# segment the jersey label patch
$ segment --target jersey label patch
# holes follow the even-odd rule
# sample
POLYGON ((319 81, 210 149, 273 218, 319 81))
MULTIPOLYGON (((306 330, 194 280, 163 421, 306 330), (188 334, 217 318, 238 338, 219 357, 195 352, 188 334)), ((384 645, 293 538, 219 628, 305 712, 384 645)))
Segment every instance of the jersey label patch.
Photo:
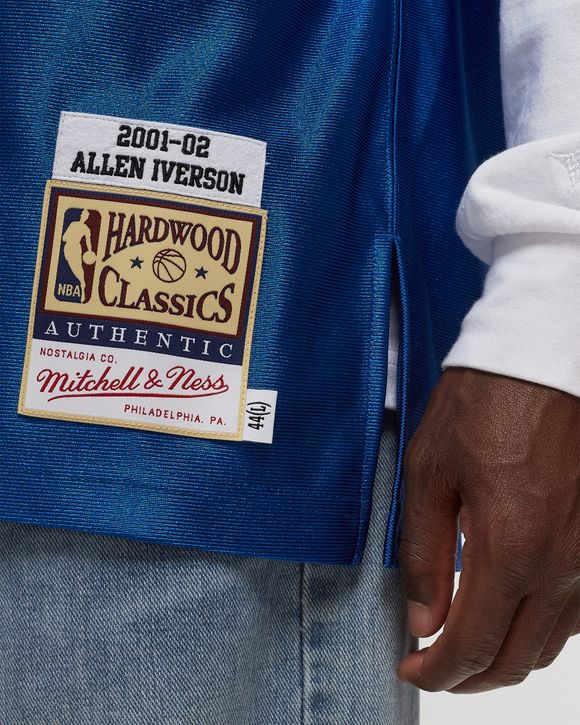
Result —
POLYGON ((60 119, 52 177, 56 179, 166 192, 192 197, 260 207, 266 155, 266 144, 260 140, 184 126, 80 113, 62 112, 60 119))
POLYGON ((205 201, 151 191, 49 180, 46 189, 33 300, 19 410, 20 414, 140 428, 192 436, 239 439, 243 437, 249 358, 265 232, 266 212, 254 207, 205 201))

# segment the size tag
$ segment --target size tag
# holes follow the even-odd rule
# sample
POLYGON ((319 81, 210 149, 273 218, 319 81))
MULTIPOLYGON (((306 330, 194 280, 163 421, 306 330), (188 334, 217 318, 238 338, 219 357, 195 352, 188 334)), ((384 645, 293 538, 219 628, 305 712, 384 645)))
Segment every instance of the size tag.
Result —
POLYGON ((252 390, 247 391, 245 410, 243 436, 244 440, 263 443, 272 443, 273 437, 277 398, 277 391, 269 390, 252 390))
POLYGON ((187 199, 180 196, 51 180, 47 183, 28 341, 19 412, 29 415, 126 426, 195 436, 242 439, 251 340, 265 232, 266 212, 252 207, 187 199))
POLYGON ((184 126, 77 113, 63 112, 61 115, 52 178, 57 179, 151 190, 256 207, 260 207, 267 145, 260 140, 184 126))

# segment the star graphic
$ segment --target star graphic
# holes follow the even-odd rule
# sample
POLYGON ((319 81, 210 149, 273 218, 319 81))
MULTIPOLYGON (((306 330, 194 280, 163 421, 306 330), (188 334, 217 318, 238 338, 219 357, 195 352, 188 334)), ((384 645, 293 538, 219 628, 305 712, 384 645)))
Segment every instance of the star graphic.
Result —
POLYGON ((207 276, 208 271, 202 267, 195 269, 196 274, 196 278, 202 277, 202 278, 206 279, 206 274, 207 276))
POLYGON ((136 258, 131 259, 131 268, 135 268, 136 267, 140 269, 142 268, 142 264, 144 260, 143 260, 138 257, 134 257, 136 258))
POLYGON ((550 156, 560 162, 565 168, 568 173, 569 183, 570 183, 569 190, 570 191, 578 184, 580 183, 580 149, 569 153, 551 153, 550 156))

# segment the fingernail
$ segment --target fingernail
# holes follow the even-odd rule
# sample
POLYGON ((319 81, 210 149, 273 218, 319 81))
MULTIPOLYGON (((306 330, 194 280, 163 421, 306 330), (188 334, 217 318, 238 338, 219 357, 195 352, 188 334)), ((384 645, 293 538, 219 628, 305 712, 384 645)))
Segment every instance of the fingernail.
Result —
POLYGON ((408 618, 410 631, 414 637, 427 637, 431 630, 432 619, 430 611, 428 607, 417 602, 412 601, 408 601, 408 618))

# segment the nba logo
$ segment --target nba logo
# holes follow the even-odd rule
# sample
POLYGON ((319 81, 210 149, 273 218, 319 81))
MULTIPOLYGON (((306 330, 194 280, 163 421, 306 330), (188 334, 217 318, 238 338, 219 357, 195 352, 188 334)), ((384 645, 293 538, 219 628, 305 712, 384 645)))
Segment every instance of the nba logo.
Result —
POLYGON ((54 294, 58 300, 83 304, 87 303, 91 298, 95 273, 101 217, 98 211, 85 208, 68 208, 64 214, 58 267, 54 294))

